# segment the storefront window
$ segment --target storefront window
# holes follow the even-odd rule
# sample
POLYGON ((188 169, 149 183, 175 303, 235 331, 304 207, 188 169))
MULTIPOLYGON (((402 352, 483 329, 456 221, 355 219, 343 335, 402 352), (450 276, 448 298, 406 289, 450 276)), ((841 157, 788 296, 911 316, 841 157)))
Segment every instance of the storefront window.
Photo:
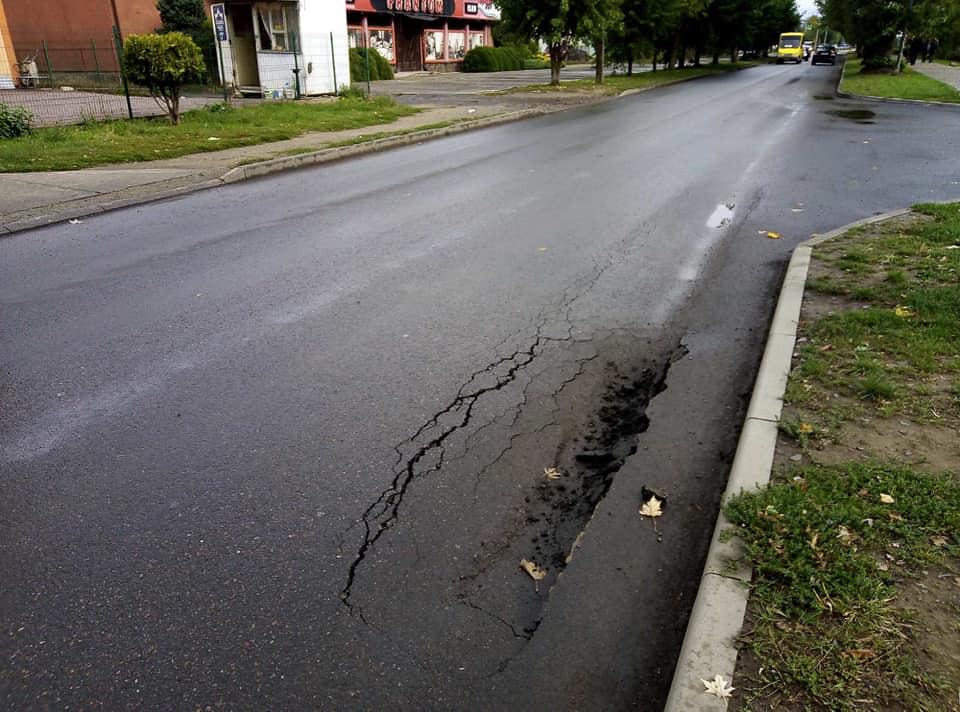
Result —
POLYGON ((484 33, 480 32, 470 32, 470 49, 484 46, 484 33))
POLYGON ((426 59, 434 61, 444 59, 444 30, 427 30, 424 32, 426 44, 426 59))
POLYGON ((294 42, 299 39, 298 11, 296 3, 285 3, 274 2, 270 3, 257 3, 254 7, 259 33, 259 49, 269 51, 292 51, 294 42))
POLYGON ((363 37, 363 32, 362 28, 356 27, 348 27, 348 46, 351 48, 361 48, 364 46, 363 37))
POLYGON ((454 32, 452 31, 448 33, 448 58, 451 60, 462 60, 465 53, 465 42, 466 40, 464 32, 454 32))
POLYGON ((370 28, 370 46, 391 63, 394 61, 394 54, 393 33, 392 29, 386 28, 370 28))

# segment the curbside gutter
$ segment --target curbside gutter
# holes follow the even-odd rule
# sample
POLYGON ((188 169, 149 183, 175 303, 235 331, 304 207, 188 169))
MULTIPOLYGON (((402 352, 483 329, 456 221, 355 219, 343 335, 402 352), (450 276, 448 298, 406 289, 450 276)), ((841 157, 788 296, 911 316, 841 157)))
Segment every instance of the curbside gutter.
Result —
POLYGON ((732 526, 721 508, 734 494, 766 485, 769 481, 776 447, 779 419, 793 355, 805 285, 813 247, 855 228, 907 214, 910 209, 900 209, 861 220, 813 237, 797 246, 793 252, 784 279, 763 355, 708 552, 699 588, 688 623, 664 712, 717 712, 726 709, 726 701, 707 694, 702 680, 711 680, 718 674, 733 682, 738 651, 735 644, 745 617, 752 573, 739 540, 721 535, 732 526))

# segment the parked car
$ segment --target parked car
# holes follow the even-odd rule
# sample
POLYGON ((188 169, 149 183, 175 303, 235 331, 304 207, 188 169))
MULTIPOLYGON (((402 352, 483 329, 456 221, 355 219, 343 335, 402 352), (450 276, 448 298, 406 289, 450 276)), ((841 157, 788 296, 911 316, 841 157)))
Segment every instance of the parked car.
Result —
POLYGON ((812 65, 819 64, 825 64, 836 65, 837 49, 831 45, 820 45, 810 59, 812 65))

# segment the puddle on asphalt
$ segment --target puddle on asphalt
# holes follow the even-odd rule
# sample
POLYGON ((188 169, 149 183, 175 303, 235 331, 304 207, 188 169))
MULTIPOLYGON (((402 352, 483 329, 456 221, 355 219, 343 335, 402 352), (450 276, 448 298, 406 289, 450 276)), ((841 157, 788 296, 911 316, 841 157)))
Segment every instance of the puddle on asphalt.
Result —
POLYGON ((727 226, 733 219, 735 204, 731 203, 727 203, 718 205, 706 222, 707 227, 714 228, 722 228, 727 226))
POLYGON ((875 112, 861 109, 856 109, 854 110, 831 110, 824 112, 829 115, 847 119, 859 122, 864 122, 875 117, 876 116, 875 112))

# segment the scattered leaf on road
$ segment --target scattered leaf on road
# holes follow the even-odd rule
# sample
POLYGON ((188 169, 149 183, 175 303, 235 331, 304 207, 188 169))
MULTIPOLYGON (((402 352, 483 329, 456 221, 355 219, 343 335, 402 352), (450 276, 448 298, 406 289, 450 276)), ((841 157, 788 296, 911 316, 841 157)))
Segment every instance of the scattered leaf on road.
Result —
POLYGON ((537 248, 537 252, 541 252, 542 253, 547 251, 547 248, 545 247, 539 247, 541 248, 537 248))
POLYGON ((524 559, 522 559, 520 565, 533 580, 537 583, 545 578, 547 574, 547 570, 539 567, 535 562, 524 559))
POLYGON ((662 501, 655 496, 651 496, 647 501, 645 501, 639 512, 643 516, 654 517, 658 517, 662 516, 662 501))
POLYGON ((879 496, 879 502, 886 504, 893 504, 896 500, 890 495, 882 492, 879 496))
POLYGON ((774 232, 770 231, 766 231, 766 236, 771 239, 779 239, 782 237, 781 234, 774 232))
POLYGON ((77 219, 70 219, 68 222, 73 225, 81 224, 84 221, 77 219))
POLYGON ((547 478, 553 480, 560 479, 561 476, 557 468, 544 468, 544 473, 547 478))

